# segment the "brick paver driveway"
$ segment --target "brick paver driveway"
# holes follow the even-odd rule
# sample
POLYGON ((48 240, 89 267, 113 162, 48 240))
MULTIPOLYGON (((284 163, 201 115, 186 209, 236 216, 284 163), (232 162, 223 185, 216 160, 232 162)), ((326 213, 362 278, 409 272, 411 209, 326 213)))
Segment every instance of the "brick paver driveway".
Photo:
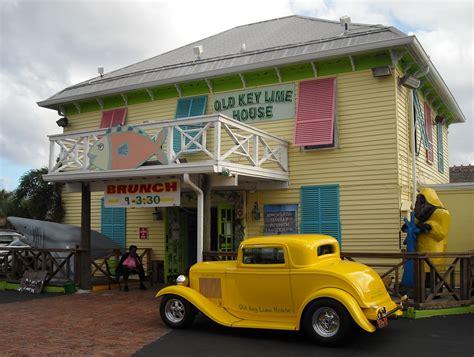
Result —
POLYGON ((0 328, 2 339, 0 351, 1 356, 40 356, 46 355, 61 356, 66 355, 89 356, 128 356, 169 332, 160 319, 158 301, 154 297, 157 289, 142 291, 132 287, 129 292, 123 292, 116 290, 108 290, 104 292, 54 296, 52 297, 11 303, 1 304, 0 328))

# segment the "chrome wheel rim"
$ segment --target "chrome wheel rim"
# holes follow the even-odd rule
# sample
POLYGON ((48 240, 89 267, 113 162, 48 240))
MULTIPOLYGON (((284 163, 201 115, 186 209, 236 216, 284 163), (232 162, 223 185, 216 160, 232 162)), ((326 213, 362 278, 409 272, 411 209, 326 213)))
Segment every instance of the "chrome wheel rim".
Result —
POLYGON ((317 334, 323 337, 331 337, 337 334, 339 330, 340 326, 340 320, 338 315, 336 311, 329 307, 319 307, 314 313, 312 319, 312 324, 313 328, 317 334))
POLYGON ((179 323, 184 319, 185 313, 185 307, 183 303, 183 302, 178 299, 172 298, 166 303, 165 308, 165 313, 166 317, 170 322, 175 323, 179 323))

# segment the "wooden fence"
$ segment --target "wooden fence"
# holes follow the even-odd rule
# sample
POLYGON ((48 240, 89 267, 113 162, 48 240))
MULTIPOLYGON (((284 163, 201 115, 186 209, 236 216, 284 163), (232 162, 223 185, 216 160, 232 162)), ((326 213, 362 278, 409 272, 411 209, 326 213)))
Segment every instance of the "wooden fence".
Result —
POLYGON ((0 276, 4 276, 9 281, 19 281, 22 277, 25 271, 47 271, 45 284, 49 283, 52 279, 63 282, 69 281, 73 270, 74 258, 77 252, 73 249, 44 249, 12 247, 0 247, 0 276))

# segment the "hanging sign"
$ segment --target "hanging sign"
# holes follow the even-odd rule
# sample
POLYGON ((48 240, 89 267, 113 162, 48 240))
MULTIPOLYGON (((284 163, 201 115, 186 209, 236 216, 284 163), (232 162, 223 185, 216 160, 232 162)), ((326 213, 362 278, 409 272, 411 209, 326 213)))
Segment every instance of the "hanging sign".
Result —
POLYGON ((106 184, 104 195, 104 206, 108 208, 125 207, 125 208, 138 207, 167 207, 180 205, 180 181, 175 179, 164 181, 123 181, 110 183, 106 184))
POLYGON ((295 84, 282 85, 245 90, 214 95, 214 99, 213 106, 215 111, 242 122, 251 123, 257 121, 295 118, 295 84))
POLYGON ((139 227, 139 239, 142 240, 148 240, 148 227, 139 227))

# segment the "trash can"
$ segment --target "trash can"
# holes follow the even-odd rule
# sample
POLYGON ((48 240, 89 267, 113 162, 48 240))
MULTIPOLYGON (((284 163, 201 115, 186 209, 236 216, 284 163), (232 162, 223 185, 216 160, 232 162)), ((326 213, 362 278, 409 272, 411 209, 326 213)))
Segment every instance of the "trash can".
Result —
POLYGON ((164 261, 162 260, 152 260, 152 282, 155 283, 164 283, 164 261))

